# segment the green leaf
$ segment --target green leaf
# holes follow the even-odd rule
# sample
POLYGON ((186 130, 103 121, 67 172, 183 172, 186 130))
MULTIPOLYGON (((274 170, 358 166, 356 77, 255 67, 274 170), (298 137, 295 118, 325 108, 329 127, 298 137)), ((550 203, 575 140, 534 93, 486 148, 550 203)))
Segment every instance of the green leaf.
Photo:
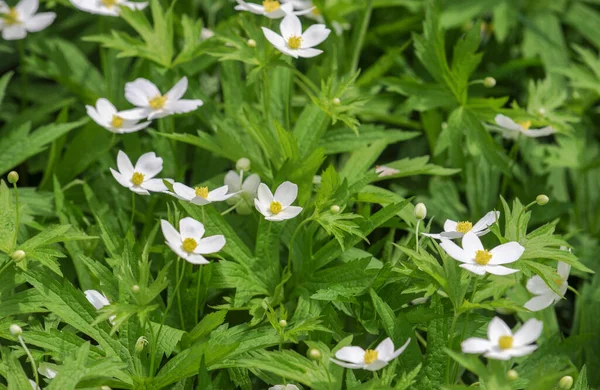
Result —
POLYGON ((11 79, 14 74, 14 72, 10 71, 12 72, 8 72, 1 77, 0 80, 0 106, 1 106, 5 96, 5 93, 7 86, 11 79))

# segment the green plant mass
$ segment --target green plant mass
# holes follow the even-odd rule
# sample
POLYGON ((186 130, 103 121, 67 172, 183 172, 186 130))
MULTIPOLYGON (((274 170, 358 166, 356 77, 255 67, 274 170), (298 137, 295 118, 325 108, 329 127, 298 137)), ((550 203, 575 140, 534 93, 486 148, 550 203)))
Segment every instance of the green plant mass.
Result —
POLYGON ((38 390, 235 390, 600 390, 600 138, 600 1, 591 0, 0 0, 0 390, 38 390))

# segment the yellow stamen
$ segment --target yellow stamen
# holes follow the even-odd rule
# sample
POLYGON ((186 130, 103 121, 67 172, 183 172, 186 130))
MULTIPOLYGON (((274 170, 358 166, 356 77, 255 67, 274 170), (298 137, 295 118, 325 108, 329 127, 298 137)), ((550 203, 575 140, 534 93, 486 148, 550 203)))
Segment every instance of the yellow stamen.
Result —
POLYGON ((118 0, 101 0, 101 3, 108 8, 111 8, 118 4, 118 0))
POLYGON ((374 350, 369 349, 365 351, 364 357, 364 361, 366 364, 370 364, 377 360, 378 358, 378 352, 374 350))
POLYGON ((125 120, 122 118, 116 115, 113 115, 112 118, 111 122, 111 126, 115 128, 121 128, 123 125, 125 120))
POLYGON ((559 275, 552 280, 556 283, 557 286, 561 286, 563 284, 563 280, 561 276, 559 275))
POLYGON ((265 12, 269 13, 277 10, 280 9, 280 2, 277 0, 265 0, 264 2, 263 0, 263 5, 265 12))
POLYGON ((467 221, 460 221, 462 222, 458 222, 456 227, 456 231, 464 234, 470 231, 471 231, 473 226, 471 222, 467 221))
POLYGON ((139 172, 134 172, 132 176, 131 180, 134 185, 138 186, 142 184, 144 180, 144 174, 138 173, 139 172))
POLYGON ((492 257, 492 254, 487 250, 478 250, 476 253, 475 258, 475 262, 480 265, 487 265, 490 261, 492 257))
POLYGON ((197 242, 192 238, 187 238, 183 240, 182 248, 187 252, 191 253, 192 252, 196 249, 197 245, 197 242))
POLYGON ((167 96, 158 95, 148 101, 151 108, 155 109, 159 109, 163 108, 166 103, 167 99, 167 96))
POLYGON ((526 131, 531 127, 532 123, 530 120, 526 120, 528 121, 517 121, 516 123, 520 125, 523 130, 526 131))
POLYGON ((501 336, 498 341, 498 346, 499 344, 500 349, 504 350, 512 348, 514 339, 513 338, 512 336, 501 336))
POLYGON ((272 201, 270 205, 270 211, 274 214, 278 214, 282 211, 282 207, 281 203, 276 201, 272 201))
POLYGON ((208 197, 209 191, 208 187, 195 187, 195 194, 198 198, 199 197, 206 199, 208 197))
POLYGON ((312 14, 316 16, 320 16, 322 13, 319 9, 315 7, 311 12, 312 14))
POLYGON ((4 19, 4 23, 7 25, 12 25, 21 24, 21 22, 19 19, 19 15, 15 7, 11 8, 10 7, 7 13, 0 15, 1 18, 4 19))
POLYGON ((288 44, 289 48, 294 49, 299 49, 301 46, 302 41, 302 37, 300 36, 291 36, 288 40, 288 44))

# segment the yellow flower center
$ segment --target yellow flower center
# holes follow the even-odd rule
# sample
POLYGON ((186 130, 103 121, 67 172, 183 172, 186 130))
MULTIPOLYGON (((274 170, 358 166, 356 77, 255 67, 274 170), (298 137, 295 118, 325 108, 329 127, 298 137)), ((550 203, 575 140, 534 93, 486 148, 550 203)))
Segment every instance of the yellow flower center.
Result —
POLYGON ((157 95, 157 96, 149 100, 149 104, 151 108, 155 109, 159 109, 163 108, 166 103, 167 99, 167 96, 157 95))
POLYGON ((311 12, 312 14, 316 16, 320 16, 322 13, 319 9, 315 7, 311 12))
POLYGON ((475 262, 480 265, 487 265, 490 261, 492 257, 492 254, 487 250, 478 250, 476 253, 475 258, 475 262))
POLYGON ((118 0, 101 0, 101 3, 108 8, 111 8, 118 4, 118 0))
POLYGON ((192 252, 197 248, 197 242, 192 238, 187 238, 183 240, 182 248, 187 252, 191 253, 192 252))
POLYGON ((504 350, 512 348, 514 339, 513 338, 512 336, 501 336, 498 341, 498 346, 499 344, 500 349, 504 350))
POLYGON ((378 352, 374 350, 369 349, 365 351, 364 357, 364 361, 366 364, 370 364, 377 360, 378 358, 378 352))
POLYGON ((300 36, 291 36, 288 40, 288 44, 289 48, 294 49, 299 49, 301 46, 302 41, 302 37, 300 36))
POLYGON ((199 197, 206 199, 208 197, 209 191, 208 187, 195 187, 195 194, 198 198, 199 197))
POLYGON ((561 286, 563 284, 563 280, 561 276, 559 275, 557 275, 553 280, 557 286, 561 286))
POLYGON ((524 131, 528 130, 531 126, 532 124, 533 123, 529 120, 525 121, 518 121, 515 123, 519 124, 524 131))
POLYGON ((456 227, 456 231, 464 234, 470 231, 471 231, 473 226, 471 222, 467 221, 460 221, 462 222, 458 222, 456 227))
POLYGON ((276 201, 272 201, 270 205, 270 211, 274 214, 278 214, 282 211, 282 207, 281 203, 276 201))
POLYGON ((269 13, 277 10, 280 9, 280 2, 277 0, 265 0, 264 2, 263 0, 263 5, 265 12, 269 13))
POLYGON ((8 9, 10 10, 6 13, 1 15, 2 19, 4 19, 5 24, 10 25, 22 24, 21 23, 19 19, 19 15, 16 9, 16 8, 13 7, 8 9))
POLYGON ((144 174, 138 172, 134 172, 132 176, 131 180, 134 185, 138 186, 142 184, 144 180, 144 174))
POLYGON ((112 118, 111 122, 111 126, 115 128, 121 128, 123 125, 125 120, 122 118, 116 115, 113 115, 112 118))

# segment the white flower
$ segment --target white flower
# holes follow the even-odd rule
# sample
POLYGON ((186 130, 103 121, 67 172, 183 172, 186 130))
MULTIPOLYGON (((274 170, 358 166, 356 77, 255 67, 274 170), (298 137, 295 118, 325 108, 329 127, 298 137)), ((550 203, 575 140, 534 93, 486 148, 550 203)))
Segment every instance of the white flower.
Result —
POLYGON ((459 266, 478 275, 484 275, 488 273, 496 275, 506 275, 518 272, 518 270, 505 267, 500 264, 512 263, 518 260, 526 249, 517 242, 509 242, 498 246, 488 251, 483 246, 479 238, 475 233, 471 231, 465 234, 462 239, 462 249, 449 239, 442 238, 440 245, 446 252, 450 256, 456 260, 464 263, 459 266))
POLYGON ((190 217, 182 219, 179 223, 179 233, 167 220, 161 220, 161 226, 163 234, 166 240, 166 244, 180 257, 193 264, 207 264, 210 262, 202 255, 218 252, 224 247, 226 241, 224 235, 217 235, 203 238, 205 231, 204 225, 190 217))
POLYGON ((400 171, 396 169, 390 167, 384 166, 376 166, 375 172, 381 177, 392 176, 397 174, 401 172, 400 171))
POLYGON ((263 32, 268 41, 272 44, 281 52, 295 58, 301 57, 308 58, 314 57, 322 53, 322 50, 312 48, 323 42, 329 35, 331 31, 322 24, 315 24, 311 26, 303 33, 300 19, 294 15, 289 15, 284 17, 280 25, 281 36, 266 27, 262 27, 263 32))
POLYGON ((127 83, 125 87, 125 96, 127 100, 137 108, 121 112, 122 115, 128 119, 138 119, 147 118, 151 120, 175 114, 187 113, 195 110, 204 104, 202 100, 193 100, 181 99, 187 90, 188 86, 188 81, 187 77, 183 77, 173 88, 163 95, 155 84, 146 79, 139 78, 132 82, 127 83))
POLYGON ((212 30, 208 29, 203 27, 201 31, 200 38, 201 42, 202 41, 212 38, 215 34, 212 30))
POLYGON ((296 184, 286 181, 279 186, 273 195, 269 188, 263 183, 259 185, 257 194, 258 196, 254 201, 255 207, 260 213, 264 215, 266 220, 273 221, 281 221, 295 217, 302 211, 302 207, 292 206, 290 205, 297 199, 298 187, 296 184))
POLYGON ((38 372, 49 379, 52 379, 56 377, 57 373, 57 371, 49 367, 47 363, 41 363, 38 369, 38 372))
POLYGON ((244 179, 235 171, 231 170, 226 175, 224 179, 224 184, 228 186, 229 190, 236 194, 226 201, 228 204, 233 205, 237 203, 241 200, 243 200, 248 203, 251 203, 253 199, 257 197, 258 188, 261 182, 258 174, 252 174, 244 179))
POLYGON ((437 239, 445 238, 450 239, 461 238, 468 232, 472 231, 478 236, 482 236, 490 232, 489 227, 498 221, 500 214, 498 211, 490 211, 474 225, 469 221, 461 221, 459 222, 447 219, 444 224, 444 232, 437 234, 422 233, 423 235, 437 239))
POLYGON ((556 284, 560 292, 560 295, 556 294, 543 280, 540 276, 536 275, 529 279, 526 285, 528 291, 536 296, 525 303, 524 307, 529 310, 534 311, 539 311, 546 308, 562 299, 566 292, 568 287, 568 279, 571 267, 571 266, 563 262, 558 262, 557 275, 553 280, 556 284))
POLYGON ((299 390, 299 389, 296 385, 290 384, 286 384, 288 385, 276 385, 269 388, 269 390, 299 390))
POLYGON ((311 12, 313 9, 298 11, 300 12, 294 12, 294 5, 288 1, 284 4, 282 4, 276 0, 264 0, 261 5, 258 4, 248 3, 242 0, 236 0, 238 4, 235 8, 235 10, 242 11, 248 11, 252 13, 265 16, 271 19, 277 19, 285 17, 287 15, 303 15, 311 12))
POLYGON ((36 385, 36 382, 30 379, 29 378, 29 382, 33 390, 41 390, 41 388, 36 385))
POLYGON ((535 350, 537 349, 537 345, 530 345, 538 339, 542 332, 543 326, 543 322, 536 319, 531 319, 524 323, 519 330, 513 333, 506 323, 496 316, 489 324, 487 331, 488 339, 478 338, 470 338, 462 342, 461 347, 464 353, 476 354, 483 353, 485 357, 497 360, 508 360, 514 357, 519 357, 531 354, 535 350))
MULTIPOLYGON (((106 306, 110 305, 108 298, 103 294, 96 290, 85 290, 84 293, 88 301, 93 305, 96 310, 99 310, 106 306)), ((112 325, 114 322, 115 316, 110 316, 109 321, 112 325)))
POLYGON ((495 116, 495 121, 501 128, 504 138, 517 138, 519 134, 523 134, 525 136, 534 138, 537 137, 549 136, 557 131, 551 126, 538 129, 530 129, 531 121, 517 122, 510 118, 504 115, 499 114, 495 116))
POLYGON ((19 40, 25 38, 28 32, 39 32, 52 24, 56 17, 55 12, 48 12, 36 14, 39 4, 39 0, 22 0, 14 7, 9 7, 5 2, 0 0, 0 30, 2 30, 2 37, 6 40, 19 40))
POLYGON ((121 6, 126 7, 132 10, 142 10, 146 8, 148 4, 147 2, 136 2, 121 0, 70 0, 71 3, 77 8, 82 11, 94 14, 110 16, 120 16, 121 6))
POLYGON ((96 103, 96 107, 86 105, 87 113, 96 123, 111 132, 119 134, 132 133, 143 129, 149 126, 152 122, 148 121, 142 123, 138 123, 140 120, 124 119, 111 102, 104 98, 99 98, 96 103))
POLYGON ((205 205, 210 203, 224 201, 236 195, 236 193, 228 193, 228 186, 226 185, 210 191, 208 187, 204 186, 191 188, 181 183, 176 183, 172 185, 176 197, 198 205, 205 205))
POLYGON ((163 192, 168 190, 161 179, 154 179, 155 176, 162 171, 163 163, 163 159, 156 156, 154 152, 145 153, 139 158, 134 168, 129 158, 124 152, 119 151, 117 158, 117 162, 118 172, 110 168, 110 170, 115 179, 123 186, 140 195, 148 195, 152 192, 163 192))
POLYGON ((392 360, 398 357, 407 347, 411 340, 410 337, 403 346, 396 350, 391 339, 388 337, 379 344, 374 350, 368 349, 365 351, 362 347, 352 346, 343 347, 335 353, 335 357, 341 360, 329 359, 333 362, 343 367, 354 369, 360 368, 371 371, 376 371, 386 366, 392 360))

